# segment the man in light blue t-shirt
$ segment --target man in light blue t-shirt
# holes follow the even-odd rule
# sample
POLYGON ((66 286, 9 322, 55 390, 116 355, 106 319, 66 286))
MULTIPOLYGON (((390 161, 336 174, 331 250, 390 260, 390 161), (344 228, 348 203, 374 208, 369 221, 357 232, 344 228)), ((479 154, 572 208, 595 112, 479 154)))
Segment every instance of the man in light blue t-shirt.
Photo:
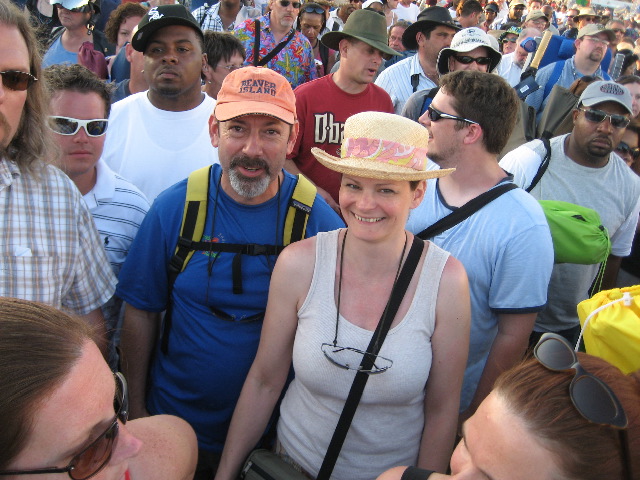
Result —
MULTIPOLYGON (((437 245, 449 251, 464 264, 469 278, 472 312, 469 356, 461 396, 461 422, 469 417, 488 393, 498 375, 519 361, 526 349, 536 316, 546 303, 547 288, 553 264, 553 247, 547 222, 540 206, 531 196, 521 189, 511 189, 458 224, 430 239, 437 245)), ((442 168, 457 168, 450 176, 428 181, 425 198, 420 206, 412 212, 406 227, 414 233, 418 233, 494 187, 512 182, 512 177, 499 167, 497 157, 510 135, 519 109, 519 102, 513 88, 503 79, 485 72, 457 71, 441 78, 440 89, 427 111, 420 120, 430 131, 429 157, 442 168)))

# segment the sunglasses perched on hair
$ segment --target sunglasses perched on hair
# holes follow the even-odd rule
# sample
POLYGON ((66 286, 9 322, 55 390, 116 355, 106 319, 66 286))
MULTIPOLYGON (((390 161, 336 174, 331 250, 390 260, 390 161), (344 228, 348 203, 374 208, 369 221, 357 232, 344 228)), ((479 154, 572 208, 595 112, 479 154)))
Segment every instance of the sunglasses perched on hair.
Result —
POLYGON ((301 3, 297 1, 283 0, 279 0, 279 2, 281 6, 286 8, 287 7, 291 4, 292 5, 294 9, 298 9, 301 7, 301 3))
POLYGON ((80 128, 84 128, 86 134, 90 137, 98 137, 103 135, 107 132, 108 120, 106 119, 95 119, 85 120, 61 116, 49 116, 49 127, 56 133, 63 135, 74 135, 79 132, 80 128))
POLYGON ((628 424, 627 416, 618 398, 609 386, 603 381, 583 368, 579 362, 576 354, 569 343, 562 336, 552 333, 544 333, 533 350, 533 354, 542 366, 552 371, 561 371, 574 370, 575 374, 569 386, 570 399, 577 411, 587 420, 592 423, 612 427, 619 431, 621 447, 626 469, 626 478, 631 478, 629 450, 626 428, 628 424))
POLYGON ((89 445, 73 457, 70 463, 65 468, 45 468, 32 470, 6 471, 0 472, 0 476, 9 476, 66 473, 74 480, 85 480, 91 478, 103 469, 109 463, 119 432, 119 421, 125 424, 128 418, 129 408, 127 383, 122 373, 115 373, 116 387, 116 395, 114 401, 114 409, 116 413, 109 427, 89 445))
POLYGON ((621 141, 616 148, 615 151, 623 155, 627 155, 631 156, 636 161, 640 156, 640 148, 637 147, 633 148, 629 146, 626 142, 621 141))
POLYGON ((93 9, 91 5, 89 4, 84 5, 79 7, 69 9, 64 7, 62 4, 58 3, 56 4, 55 4, 57 8, 67 10, 71 12, 78 13, 92 13, 93 9))
POLYGON ((608 117, 610 121, 612 126, 619 129, 627 127, 630 122, 630 118, 623 115, 615 114, 609 114, 603 111, 596 109, 579 108, 579 110, 583 112, 587 120, 594 123, 600 123, 604 122, 608 117))
POLYGON ((461 117, 439 111, 430 105, 427 109, 427 115, 431 122, 437 122, 443 119, 449 119, 479 125, 477 122, 461 117))
POLYGON ((482 57, 460 56, 455 56, 454 54, 453 58, 458 62, 465 65, 468 65, 475 62, 479 65, 485 66, 491 64, 491 58, 487 57, 482 57))
POLYGON ((303 7, 300 13, 309 13, 324 14, 325 10, 322 8, 309 5, 303 7))
POLYGON ((2 77, 2 82, 3 86, 11 90, 18 91, 23 91, 25 90, 37 81, 36 77, 29 73, 25 72, 10 70, 0 72, 0 76, 2 77))

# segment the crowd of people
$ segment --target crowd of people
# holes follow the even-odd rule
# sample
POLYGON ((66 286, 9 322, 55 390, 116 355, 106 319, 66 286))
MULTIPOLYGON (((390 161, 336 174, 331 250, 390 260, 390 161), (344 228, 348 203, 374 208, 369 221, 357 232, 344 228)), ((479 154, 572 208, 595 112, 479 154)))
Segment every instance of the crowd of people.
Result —
POLYGON ((239 479, 246 457, 257 447, 268 448, 305 478, 326 480, 555 479, 640 479, 640 370, 626 375, 600 358, 576 352, 581 332, 576 305, 597 290, 640 284, 640 239, 636 238, 640 208, 640 34, 633 13, 536 0, 465 1, 357 0, 221 0, 211 5, 197 2, 90 0, 0 0, 0 225, 0 406, 6 413, 0 428, 0 478, 21 478, 227 480, 239 479), (607 242, 606 258, 578 263, 559 261, 558 246, 546 216, 545 201, 567 202, 594 212, 607 242))

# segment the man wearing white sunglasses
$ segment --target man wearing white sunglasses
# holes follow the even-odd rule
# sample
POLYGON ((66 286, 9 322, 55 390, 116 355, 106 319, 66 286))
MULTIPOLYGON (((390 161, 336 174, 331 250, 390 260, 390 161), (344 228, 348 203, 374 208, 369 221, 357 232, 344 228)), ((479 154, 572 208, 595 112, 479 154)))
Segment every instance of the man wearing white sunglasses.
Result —
MULTIPOLYGON (((103 150, 110 106, 110 93, 107 85, 85 67, 75 64, 71 65, 54 65, 45 70, 44 79, 50 100, 50 114, 48 123, 61 154, 58 165, 77 186, 91 212, 113 272, 117 276, 147 211, 149 204, 144 194, 130 182, 115 174, 100 157, 103 150)), ((119 336, 118 318, 123 302, 114 296, 102 308, 110 341, 109 362, 112 367, 117 367, 117 356, 115 350, 119 336)))

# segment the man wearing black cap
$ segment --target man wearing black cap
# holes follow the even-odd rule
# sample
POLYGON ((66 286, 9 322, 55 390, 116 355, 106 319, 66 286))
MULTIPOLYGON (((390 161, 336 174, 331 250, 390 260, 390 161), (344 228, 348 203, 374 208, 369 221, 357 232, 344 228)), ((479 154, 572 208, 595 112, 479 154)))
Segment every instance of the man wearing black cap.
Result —
POLYGON ((403 44, 409 50, 417 50, 417 54, 393 65, 382 72, 375 83, 387 91, 391 97, 396 114, 400 114, 405 103, 411 94, 419 90, 430 89, 436 87, 439 77, 436 64, 439 53, 442 49, 450 46, 453 36, 460 28, 453 21, 447 9, 437 6, 426 8, 418 17, 418 20, 406 29, 403 35, 403 44))
POLYGON ((295 90, 297 111, 300 128, 295 145, 286 165, 287 170, 293 173, 301 172, 316 184, 319 191, 328 203, 337 210, 338 193, 340 186, 341 175, 320 164, 311 153, 311 147, 318 147, 334 155, 339 149, 342 141, 344 121, 352 115, 365 111, 378 111, 394 113, 390 97, 383 89, 373 84, 373 80, 383 59, 382 54, 394 55, 398 54, 386 44, 386 22, 384 17, 370 10, 357 10, 349 18, 342 31, 328 32, 320 39, 327 47, 340 51, 341 59, 338 70, 334 73, 300 86, 295 90))
POLYGON ((144 75, 149 87, 148 91, 136 94, 114 104, 110 117, 110 126, 106 139, 103 157, 112 169, 135 184, 151 202, 166 188, 186 177, 194 170, 217 162, 217 150, 211 145, 207 123, 215 104, 214 100, 201 92, 201 76, 208 67, 203 49, 203 34, 193 16, 181 5, 163 5, 151 9, 142 19, 132 39, 133 49, 144 53, 144 75))

